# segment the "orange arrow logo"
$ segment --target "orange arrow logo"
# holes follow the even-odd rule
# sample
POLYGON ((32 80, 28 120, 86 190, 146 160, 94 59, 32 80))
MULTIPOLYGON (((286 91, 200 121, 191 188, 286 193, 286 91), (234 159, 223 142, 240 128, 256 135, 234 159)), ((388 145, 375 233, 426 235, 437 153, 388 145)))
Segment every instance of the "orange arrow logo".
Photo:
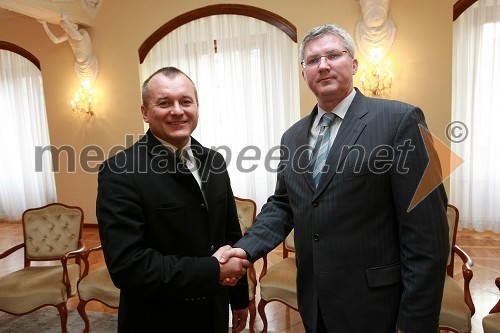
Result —
POLYGON ((407 211, 409 212, 446 179, 449 177, 453 171, 465 161, 457 155, 438 138, 431 133, 423 126, 419 124, 420 131, 424 141, 429 159, 428 164, 421 179, 407 211))

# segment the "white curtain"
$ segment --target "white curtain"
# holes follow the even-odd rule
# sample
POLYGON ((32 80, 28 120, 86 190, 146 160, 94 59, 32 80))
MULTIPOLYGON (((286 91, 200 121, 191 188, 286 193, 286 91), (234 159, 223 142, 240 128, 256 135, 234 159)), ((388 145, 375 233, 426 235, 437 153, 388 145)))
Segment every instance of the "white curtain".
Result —
MULTIPOLYGON (((453 143, 451 149, 466 161, 451 175, 450 189, 450 202, 459 208, 461 227, 478 231, 490 230, 500 233, 500 141, 498 137, 500 122, 500 0, 479 0, 469 8, 453 23, 453 85, 452 120, 461 122, 467 126, 468 136, 462 141, 462 137, 452 138, 462 142, 453 143)), ((466 129, 461 129, 455 133, 466 133, 466 129)))
POLYGON ((270 160, 268 155, 274 147, 279 147, 281 134, 293 123, 299 119, 299 79, 297 45, 283 31, 265 22, 249 17, 237 15, 215 15, 192 21, 180 27, 166 36, 153 47, 141 66, 142 81, 159 68, 165 66, 176 66, 192 78, 198 89, 200 104, 200 116, 198 127, 192 135, 204 145, 216 149, 226 157, 234 195, 255 200, 260 208, 274 191, 276 176, 275 171, 279 152, 275 150, 270 160), (241 160, 240 154, 244 154, 249 160, 241 160), (213 51, 216 43, 217 52, 213 51))
POLYGON ((40 70, 26 58, 7 50, 0 50, 0 141, 0 154, 1 158, 0 167, 0 219, 16 220, 21 218, 22 212, 28 208, 40 206, 56 201, 56 191, 50 152, 44 152, 43 160, 36 157, 35 147, 46 147, 50 145, 41 74, 40 70))

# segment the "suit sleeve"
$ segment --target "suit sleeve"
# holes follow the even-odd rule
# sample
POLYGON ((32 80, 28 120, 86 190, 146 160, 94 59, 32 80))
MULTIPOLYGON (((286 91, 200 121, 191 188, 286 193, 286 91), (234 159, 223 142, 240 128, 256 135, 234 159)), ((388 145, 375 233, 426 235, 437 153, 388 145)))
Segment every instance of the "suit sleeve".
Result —
POLYGON ((438 158, 432 142, 424 142, 421 130, 427 129, 422 111, 418 108, 407 111, 400 124, 396 135, 394 145, 396 156, 395 160, 396 164, 391 173, 391 179, 396 212, 398 220, 403 290, 397 321, 397 326, 405 333, 420 333, 437 332, 449 245, 448 227, 446 215, 447 200, 444 188, 440 180, 435 181, 431 184, 425 182, 424 174, 432 173, 440 178, 441 172, 438 158), (410 204, 420 185, 424 197, 411 209, 410 204))
MULTIPOLYGON (((276 188, 274 194, 268 198, 268 201, 264 205, 255 220, 253 225, 246 232, 243 238, 235 244, 235 247, 239 247, 245 250, 250 257, 249 259, 254 262, 278 246, 287 236, 293 228, 293 219, 288 196, 284 174, 290 159, 288 154, 290 153, 289 149, 282 149, 282 154, 278 168, 276 188)), ((284 147, 284 139, 282 138, 281 146, 284 147)))

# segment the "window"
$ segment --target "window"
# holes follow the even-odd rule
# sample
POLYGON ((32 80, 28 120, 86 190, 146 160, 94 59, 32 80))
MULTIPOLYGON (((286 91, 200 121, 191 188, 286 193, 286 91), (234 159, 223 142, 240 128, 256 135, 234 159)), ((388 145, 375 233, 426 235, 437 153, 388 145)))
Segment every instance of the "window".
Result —
POLYGON ((240 15, 212 15, 194 20, 180 26, 165 36, 149 51, 141 66, 142 81, 159 68, 165 66, 176 66, 190 76, 197 86, 200 103, 200 121, 193 136, 205 146, 213 148, 225 155, 235 196, 253 198, 261 206, 274 191, 279 144, 282 133, 292 124, 299 119, 299 95, 298 80, 299 76, 297 44, 285 33, 273 25, 252 17, 240 15))
POLYGON ((51 170, 52 162, 48 153, 42 160, 36 160, 35 146, 42 147, 50 145, 41 74, 34 57, 26 51, 9 43, 0 42, 0 105, 0 116, 1 120, 0 125, 0 154, 2 158, 0 164, 0 219, 20 219, 23 212, 28 208, 40 206, 56 201, 56 192, 54 176, 51 170))
POLYGON ((479 0, 462 13, 454 23, 453 68, 453 86, 452 119, 465 125, 467 129, 460 129, 455 133, 468 133, 462 138, 453 138, 452 148, 465 162, 451 175, 450 188, 450 202, 460 207, 461 226, 478 231, 490 230, 500 233, 500 177, 498 171, 500 167, 500 144, 497 138, 500 115, 497 110, 500 103, 500 47, 500 0, 479 0))

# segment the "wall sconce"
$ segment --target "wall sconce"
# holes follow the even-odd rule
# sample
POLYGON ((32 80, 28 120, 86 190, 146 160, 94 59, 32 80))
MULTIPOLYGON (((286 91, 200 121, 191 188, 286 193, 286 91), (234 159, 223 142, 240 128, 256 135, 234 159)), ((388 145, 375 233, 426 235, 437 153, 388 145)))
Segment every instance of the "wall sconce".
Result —
POLYGON ((367 68, 366 64, 362 66, 362 71, 361 82, 364 92, 368 91, 372 96, 377 96, 381 95, 383 91, 388 90, 389 92, 393 82, 393 73, 391 69, 391 62, 387 60, 385 68, 381 67, 377 58, 374 59, 373 65, 367 68))
POLYGON ((92 104, 94 100, 94 94, 93 90, 90 85, 89 81, 83 80, 81 84, 80 88, 78 89, 70 103, 71 103, 71 107, 74 114, 78 116, 83 117, 87 115, 92 117, 93 113, 92 104))

